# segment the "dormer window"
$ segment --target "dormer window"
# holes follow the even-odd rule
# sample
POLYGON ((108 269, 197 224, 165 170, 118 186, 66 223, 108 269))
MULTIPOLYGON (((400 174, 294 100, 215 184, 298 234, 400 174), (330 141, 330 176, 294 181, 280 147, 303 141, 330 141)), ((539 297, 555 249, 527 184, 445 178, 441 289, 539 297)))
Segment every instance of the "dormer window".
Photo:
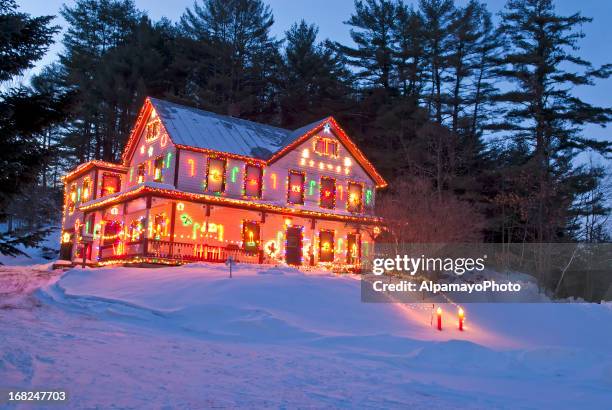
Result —
POLYGON ((332 138, 316 137, 314 145, 314 151, 318 154, 323 156, 334 157, 338 157, 338 142, 332 138))
POLYGON ((208 160, 207 171, 206 184, 206 188, 207 192, 214 193, 223 193, 225 188, 225 180, 226 160, 222 158, 217 158, 209 157, 208 160))

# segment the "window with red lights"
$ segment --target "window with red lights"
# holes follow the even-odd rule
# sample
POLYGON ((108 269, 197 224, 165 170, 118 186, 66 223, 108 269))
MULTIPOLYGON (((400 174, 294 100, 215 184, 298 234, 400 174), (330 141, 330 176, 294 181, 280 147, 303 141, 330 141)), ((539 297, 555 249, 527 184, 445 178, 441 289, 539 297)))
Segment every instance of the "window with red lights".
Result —
POLYGON ((326 177, 321 177, 320 184, 320 207, 324 208, 331 209, 335 208, 336 182, 334 178, 326 177))
POLYGON ((338 143, 335 139, 321 137, 317 137, 314 146, 314 150, 317 154, 325 156, 336 157, 338 156, 338 143))
POLYGON ((114 244, 120 242, 120 234, 122 230, 122 226, 121 222, 112 220, 104 223, 102 242, 103 245, 107 245, 114 244))
POLYGON ((319 233, 319 262, 333 262, 334 258, 334 231, 328 230, 321 230, 319 233))
POLYGON ((162 171, 164 163, 164 158, 162 156, 155 158, 154 165, 154 181, 157 182, 162 182, 162 171))
POLYGON ((304 193, 305 173, 298 171, 290 170, 288 176, 288 183, 287 202, 291 204, 304 204, 304 193))
POLYGON ((363 208, 363 185, 358 183, 349 182, 347 192, 347 210, 350 212, 362 212, 363 208))
POLYGON ((262 194, 262 179, 263 171, 260 166, 247 164, 245 168, 244 185, 244 194, 249 197, 256 198, 261 198, 262 194))
POLYGON ((140 164, 139 164, 137 168, 137 183, 143 183, 145 180, 146 169, 144 163, 140 164))
POLYGON ((110 195, 120 191, 120 187, 121 181, 120 176, 113 174, 103 174, 102 181, 102 189, 101 196, 110 195))
POLYGON ((256 252, 259 250, 260 236, 260 226, 259 222, 253 221, 244 221, 243 226, 243 247, 246 251, 251 252, 256 252))
POLYGON ((226 160, 222 158, 215 158, 209 157, 207 167, 206 188, 207 192, 216 193, 223 193, 225 188, 225 178, 226 160))

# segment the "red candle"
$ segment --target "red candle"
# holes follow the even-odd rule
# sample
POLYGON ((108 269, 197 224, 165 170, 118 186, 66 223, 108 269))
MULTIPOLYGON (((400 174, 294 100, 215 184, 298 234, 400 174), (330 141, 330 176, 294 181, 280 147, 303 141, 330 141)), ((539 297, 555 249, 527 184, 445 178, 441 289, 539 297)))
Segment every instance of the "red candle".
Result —
POLYGON ((442 309, 439 307, 438 307, 436 312, 437 314, 437 327, 440 332, 442 329, 442 309))

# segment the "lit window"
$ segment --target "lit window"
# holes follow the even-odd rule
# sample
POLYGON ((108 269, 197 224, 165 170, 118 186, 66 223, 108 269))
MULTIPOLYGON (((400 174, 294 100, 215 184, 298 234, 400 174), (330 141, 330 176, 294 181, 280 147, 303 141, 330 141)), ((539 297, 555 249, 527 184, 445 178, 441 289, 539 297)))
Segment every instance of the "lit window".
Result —
POLYGON ((209 156, 208 162, 206 183, 206 191, 213 193, 220 193, 224 192, 225 184, 225 176, 226 160, 218 158, 210 158, 209 156))
POLYGON ((260 226, 258 222, 252 221, 244 221, 243 226, 243 248, 248 252, 256 252, 259 250, 260 236, 260 226))
POLYGON ((328 138, 318 137, 315 139, 314 150, 317 154, 325 156, 336 157, 338 156, 338 143, 334 139, 328 138))
POLYGON ((244 190, 245 196, 256 198, 261 198, 262 190, 262 169, 260 166, 252 165, 247 164, 245 169, 244 186, 244 190))
POLYGON ((162 171, 164 163, 164 159, 163 157, 159 157, 155 159, 154 166, 154 181, 157 182, 162 182, 162 171))
POLYGON ((291 204, 304 204, 304 193, 305 173, 293 170, 290 170, 288 177, 288 185, 287 202, 291 204))
POLYGON ((362 198, 363 196, 363 186, 360 184, 352 182, 348 182, 347 203, 347 210, 350 212, 362 212, 362 208, 363 202, 362 198))
POLYGON ((138 165, 137 172, 137 183, 143 183, 145 180, 145 163, 138 165))
POLYGON ((359 234, 353 233, 347 235, 347 264, 354 264, 359 263, 360 255, 360 239, 359 234))
POLYGON ((108 221, 104 224, 102 245, 106 245, 115 244, 120 242, 120 235, 122 231, 122 225, 120 221, 110 220, 112 221, 108 221))
POLYGON ((321 177, 320 186, 320 206, 323 208, 334 209, 335 205, 336 188, 335 179, 327 177, 321 177))
POLYGON ((146 134, 145 139, 148 143, 154 140, 159 136, 160 126, 160 122, 157 120, 154 121, 149 123, 146 128, 146 134))
POLYGON ((102 180, 102 196, 110 195, 120 191, 120 178, 118 175, 108 174, 104 174, 102 180))
POLYGON ((83 183, 82 194, 82 198, 83 202, 87 202, 90 198, 91 192, 91 179, 89 178, 85 178, 83 183))
POLYGON ((319 233, 319 262, 333 262, 334 258, 334 232, 329 230, 321 230, 319 233))
POLYGON ((69 213, 71 214, 74 212, 77 198, 77 188, 76 184, 73 183, 70 188, 70 191, 67 200, 67 204, 69 213))
POLYGON ((92 235, 94 234, 95 214, 91 214, 86 218, 85 229, 86 234, 92 235))

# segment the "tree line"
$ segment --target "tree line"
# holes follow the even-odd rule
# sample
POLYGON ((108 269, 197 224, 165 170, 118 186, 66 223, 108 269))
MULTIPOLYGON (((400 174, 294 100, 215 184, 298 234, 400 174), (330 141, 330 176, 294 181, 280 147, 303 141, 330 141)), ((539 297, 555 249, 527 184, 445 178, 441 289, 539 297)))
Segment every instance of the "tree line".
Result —
POLYGON ((493 16, 484 2, 472 0, 461 6, 452 0, 356 0, 351 14, 344 23, 353 40, 352 45, 318 39, 318 26, 299 20, 279 39, 271 35, 273 12, 262 0, 197 0, 175 23, 165 18, 154 22, 130 0, 78 0, 59 11, 67 23, 61 40, 63 48, 57 61, 47 66, 27 84, 14 85, 16 79, 42 57, 58 29, 50 16, 34 17, 20 13, 14 0, 0 0, 0 80, 5 85, 0 97, 2 145, 0 156, 11 171, 3 173, 2 213, 18 212, 25 197, 29 203, 48 192, 37 204, 41 211, 58 202, 59 178, 66 169, 90 159, 117 161, 144 98, 150 95, 220 113, 292 129, 333 114, 391 184, 379 197, 379 211, 388 221, 393 241, 456 241, 525 242, 609 241, 610 183, 604 164, 612 151, 612 142, 592 139, 583 130, 589 124, 605 126, 611 121, 612 109, 583 102, 573 90, 578 86, 591 86, 610 76, 612 65, 596 67, 580 56, 581 27, 592 20, 579 14, 559 15, 552 0, 508 0, 500 14, 493 16))

